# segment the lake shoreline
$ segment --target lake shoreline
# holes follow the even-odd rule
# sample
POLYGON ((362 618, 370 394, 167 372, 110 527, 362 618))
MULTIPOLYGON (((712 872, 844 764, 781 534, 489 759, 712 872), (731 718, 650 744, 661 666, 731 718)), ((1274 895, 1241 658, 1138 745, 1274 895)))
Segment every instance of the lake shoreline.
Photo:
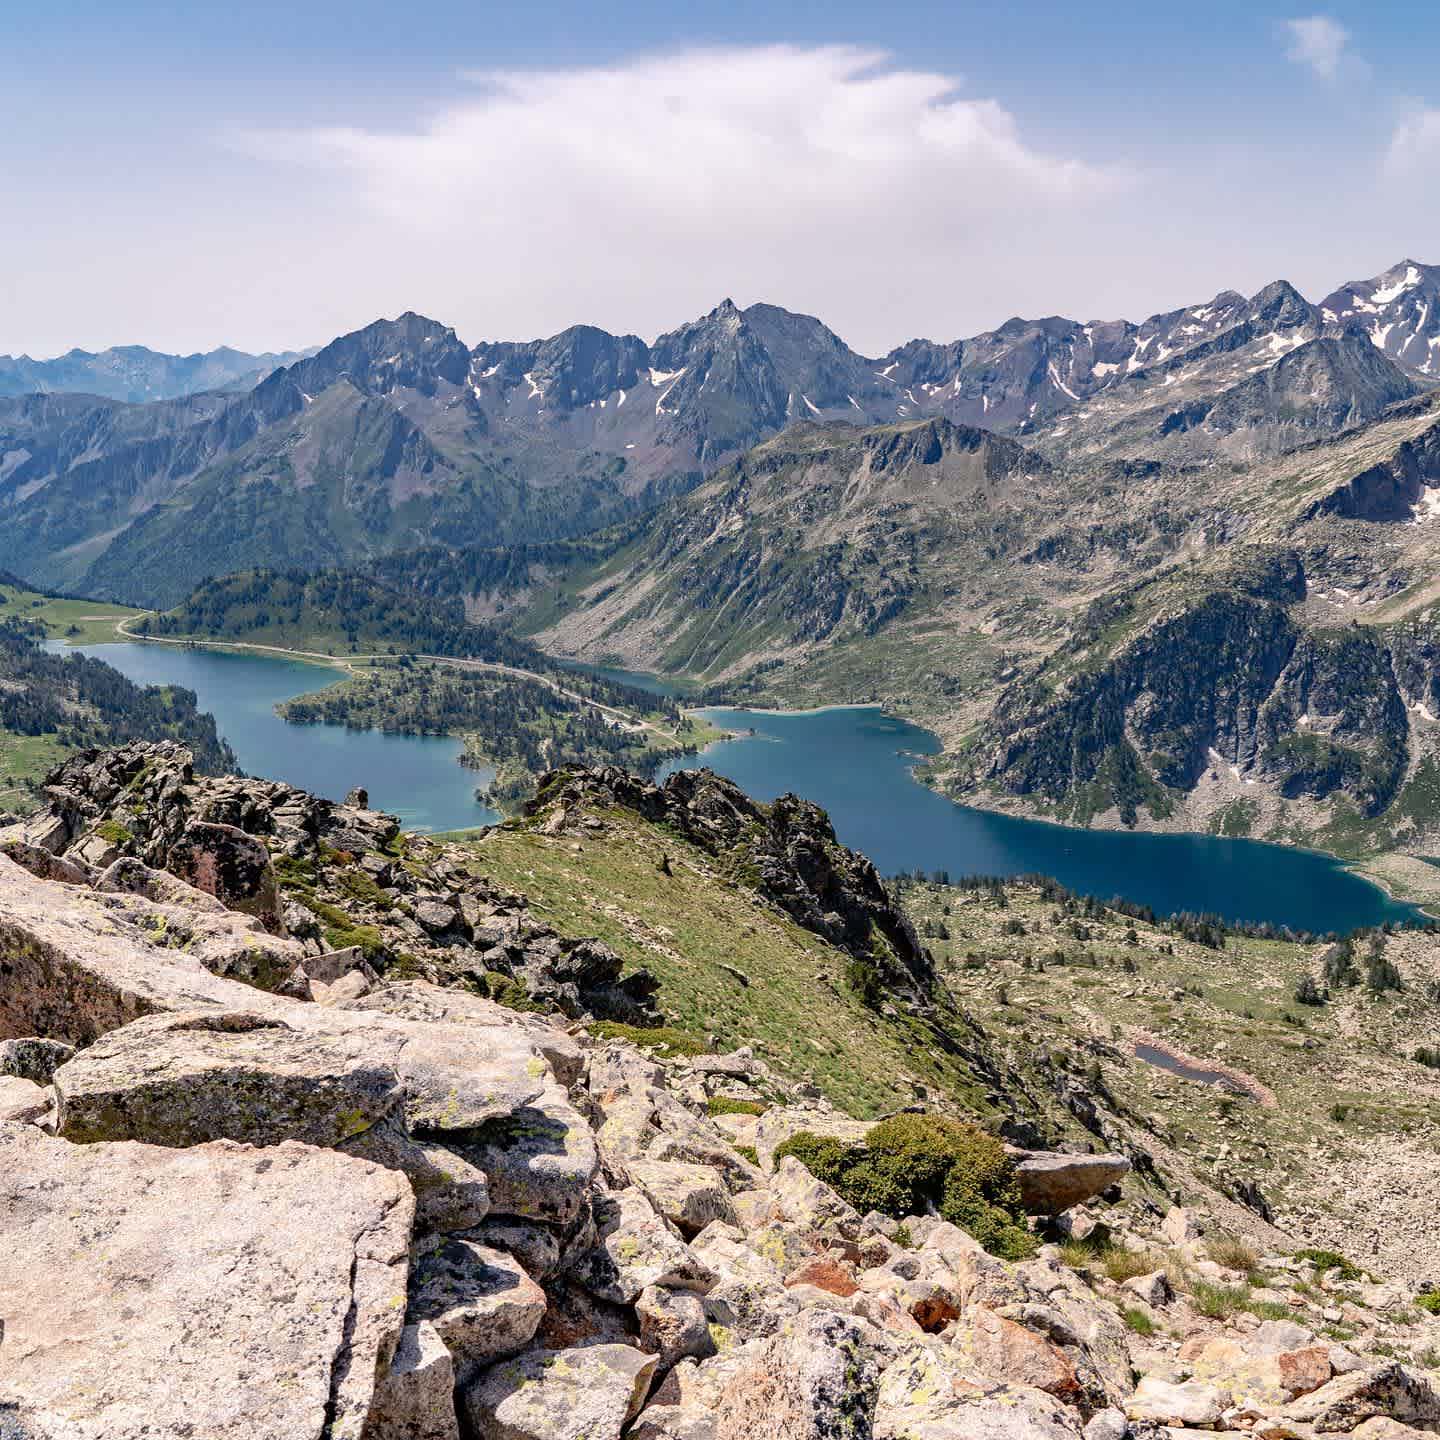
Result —
POLYGON ((885 875, 914 868, 1003 876, 1036 873, 1053 877, 1068 889, 1104 901, 1118 895, 1162 913, 1214 913, 1232 923, 1269 924, 1317 935, 1347 932, 1389 922, 1424 923, 1432 918, 1414 899, 1384 884, 1360 862, 1316 847, 1201 831, 1106 825, 1083 827, 948 795, 917 774, 941 745, 934 733, 875 704, 796 708, 725 706, 690 707, 729 733, 704 747, 696 761, 730 777, 761 800, 787 789, 806 795, 831 810, 843 842, 868 853, 885 875), (825 732, 847 712, 869 712, 895 730, 895 743, 888 747, 887 764, 900 766, 908 782, 955 818, 952 822, 919 816, 907 827, 905 794, 891 791, 873 809, 895 818, 882 841, 858 818, 841 819, 844 806, 834 794, 862 783, 840 759, 832 772, 802 781, 807 757, 793 753, 782 762, 758 760, 748 746, 758 741, 773 755, 776 742, 823 743, 821 734, 786 733, 818 723, 825 732), (1266 896, 1252 873, 1257 870, 1285 876, 1295 903, 1286 905, 1266 896), (1337 881, 1357 887, 1348 902, 1315 899, 1337 881), (753 716, 755 728, 736 729, 736 717, 753 716), (1324 870, 1300 883, 1308 861, 1324 870), (924 843, 932 847, 912 861, 908 854, 924 843), (1157 871, 1175 869, 1173 884, 1157 871))
MULTIPOLYGON (((1419 859, 1400 852, 1389 852, 1359 860, 1316 846, 1242 836, 1247 843, 1285 852, 1314 855, 1336 865, 1377 890, 1395 903, 1417 907, 1429 918, 1440 918, 1427 907, 1440 907, 1440 867, 1425 867, 1434 871, 1433 887, 1425 892, 1402 893, 1402 888, 1376 866, 1389 859, 1419 859)), ((921 753, 899 751, 909 762, 913 779, 960 810, 1001 816, 1076 834, 1101 833, 1185 837, 1204 839, 1223 838, 1206 831, 1111 825, 1080 826, 1025 811, 951 796, 914 773, 929 757, 921 753)), ((722 706, 693 707, 685 713, 726 712, 780 717, 803 717, 842 711, 875 710, 891 719, 904 720, 878 702, 797 708, 722 706)), ((733 741, 763 738, 746 731, 731 731, 702 747, 701 755, 713 747, 733 741)), ((906 721, 933 738, 939 746, 939 737, 912 721, 906 721)))
MULTIPOLYGON (((1330 855, 1291 846, 1194 834, 1154 835, 1087 829, 1013 816, 956 801, 916 778, 940 742, 932 733, 871 703, 798 710, 687 706, 688 713, 714 711, 714 723, 726 732, 699 751, 665 762, 656 779, 683 769, 714 768, 762 803, 792 792, 828 810, 840 842, 869 856, 882 874, 947 871, 955 875, 1047 875, 1078 895, 1125 898, 1160 915, 1213 914, 1231 923, 1265 924, 1313 935, 1344 933, 1389 922, 1425 922, 1431 917, 1330 855)), ((326 683, 312 666, 319 663, 331 684, 341 682, 352 658, 228 642, 148 645, 116 635, 115 643, 89 646, 139 683, 180 684, 197 691, 249 773, 272 776, 338 799, 352 784, 365 784, 377 806, 397 813, 406 830, 451 830, 495 823, 503 818, 473 796, 473 780, 457 765, 459 744, 455 739, 289 724, 273 713, 273 705, 326 683)))

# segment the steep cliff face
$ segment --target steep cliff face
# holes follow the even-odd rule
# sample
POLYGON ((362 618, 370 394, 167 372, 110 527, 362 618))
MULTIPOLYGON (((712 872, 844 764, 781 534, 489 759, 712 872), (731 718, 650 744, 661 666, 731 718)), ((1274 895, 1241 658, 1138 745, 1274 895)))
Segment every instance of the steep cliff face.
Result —
POLYGON ((1113 808, 1124 825, 1135 825, 1143 808, 1153 820, 1166 819, 1207 773, 1223 766, 1237 778, 1273 787, 1283 799, 1349 800, 1364 817, 1376 817, 1397 798, 1410 761, 1408 709, 1397 673, 1396 652, 1404 652, 1412 689, 1430 684, 1427 647, 1416 633, 1400 642, 1378 628, 1310 625, 1294 608, 1305 595, 1304 575, 1294 551, 1245 555, 1187 594, 1176 586, 1158 596, 1148 584, 1096 605, 1069 644, 1005 691, 984 728, 970 780, 1000 793, 1030 798, 1081 824, 1113 808))

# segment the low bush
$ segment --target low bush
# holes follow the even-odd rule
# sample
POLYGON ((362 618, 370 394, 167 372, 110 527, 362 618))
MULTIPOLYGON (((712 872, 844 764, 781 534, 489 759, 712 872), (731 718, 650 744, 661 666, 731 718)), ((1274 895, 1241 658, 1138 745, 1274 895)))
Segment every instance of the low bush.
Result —
POLYGON ((1248 1286, 1227 1286, 1197 1279, 1192 1283, 1190 1291, 1192 1303, 1199 1313, 1208 1318, 1224 1320, 1229 1318, 1238 1311, 1248 1308, 1249 1296, 1248 1286))
POLYGON ((1122 1310, 1122 1318, 1128 1330, 1142 1336, 1150 1336, 1154 1334, 1157 1328, 1153 1319, 1149 1313, 1136 1307, 1128 1307, 1122 1310))
POLYGON ((861 1213, 875 1210, 896 1218, 935 1212, 974 1236, 988 1251, 1006 1258, 1024 1258, 1037 1248, 1021 1204, 1013 1163, 998 1140, 969 1124, 934 1116, 902 1113, 876 1125, 861 1145, 850 1145, 831 1137, 801 1131, 777 1148, 775 1159, 793 1154, 815 1177, 830 1185, 861 1213))
POLYGON ((725 1096, 712 1096, 707 1099, 707 1113, 712 1118, 723 1115, 734 1114, 757 1116, 764 1114, 767 1106, 759 1102, 733 1098, 725 1096))
POLYGON ((1422 1310, 1431 1315, 1440 1315, 1440 1292, 1432 1292, 1417 1297, 1416 1304, 1422 1310))
POLYGON ((1111 1280, 1118 1283, 1165 1268, 1164 1256, 1148 1251, 1134 1251, 1106 1240, 1098 1242, 1091 1238, 1082 1241, 1070 1240, 1060 1246, 1060 1262, 1070 1268, 1080 1270, 1101 1270, 1111 1280))
POLYGON ((1322 1274, 1332 1270, 1339 1270, 1341 1280, 1352 1281, 1361 1279, 1363 1271, 1340 1253, 1326 1249, 1306 1248, 1295 1252, 1295 1258, 1310 1263, 1322 1274))

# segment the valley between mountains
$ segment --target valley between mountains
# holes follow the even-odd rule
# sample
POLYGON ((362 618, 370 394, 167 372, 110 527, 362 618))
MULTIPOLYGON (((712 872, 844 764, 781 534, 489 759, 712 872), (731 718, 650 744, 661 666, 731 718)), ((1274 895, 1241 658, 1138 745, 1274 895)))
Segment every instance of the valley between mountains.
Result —
MULTIPOLYGON (((421 611, 469 634, 450 654, 522 643, 532 672, 557 657, 662 674, 702 701, 753 704, 879 702, 935 731, 943 745, 924 778, 956 800, 1073 825, 1197 831, 1315 845, 1366 863, 1402 896, 1438 893, 1426 856, 1440 826, 1440 587, 1440 269, 1408 260, 1312 303, 1283 281, 1133 322, 1017 319, 966 341, 913 341, 880 358, 859 357, 819 321, 768 305, 722 306, 652 342, 578 326, 542 341, 465 344, 445 326, 413 314, 369 326, 273 370, 255 385, 193 391, 143 403, 60 388, 88 383, 100 362, 46 372, 47 391, 0 401, 0 563, 41 587, 152 610, 148 634, 322 650, 342 631, 352 652, 421 611), (293 599, 310 575, 325 593, 293 599)), ((389 680, 401 710, 431 725, 436 705, 414 702, 421 669, 389 680)), ((327 699, 329 717, 362 721, 378 704, 352 687, 327 699)), ((445 700, 446 714, 485 708, 473 695, 445 700)), ((392 637, 380 649, 435 655, 392 637)))

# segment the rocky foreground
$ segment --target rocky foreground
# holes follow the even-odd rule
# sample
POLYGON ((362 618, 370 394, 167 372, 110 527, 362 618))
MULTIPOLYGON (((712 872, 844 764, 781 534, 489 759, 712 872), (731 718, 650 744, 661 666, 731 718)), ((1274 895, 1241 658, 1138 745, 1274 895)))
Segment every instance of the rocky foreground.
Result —
MULTIPOLYGON (((375 854, 396 835, 392 818, 251 781, 196 781, 171 748, 86 756, 54 790, 50 813, 0 835, 0 1436, 66 1440, 302 1440, 742 1440, 1107 1440, 1235 1429, 1274 1439, 1342 1434, 1387 1440, 1440 1429, 1440 1395, 1423 1369, 1390 1358, 1394 1335, 1426 1324, 1407 1295, 1268 1231, 1263 1254, 1218 1234, 1204 1213, 1147 1205, 1124 1156, 1012 1152, 1007 1164, 1036 1234, 1031 1258, 1003 1261, 939 1214, 861 1214, 785 1148, 807 1133, 859 1145, 873 1131, 745 1051, 672 1058, 586 1033, 590 1000, 642 1019, 652 994, 531 924, 472 914, 433 868, 402 869, 422 965, 445 979, 444 955, 481 946, 528 979, 550 1013, 519 1012, 455 983, 380 975, 359 946, 328 949, 276 886, 275 866, 375 854), (1252 1271, 1266 1276, 1262 1305, 1230 1310, 1216 1299, 1252 1271)), ((859 868, 803 885, 761 845, 759 863, 781 904, 853 945, 864 905, 891 927, 892 966, 913 983, 923 957, 859 868)))

